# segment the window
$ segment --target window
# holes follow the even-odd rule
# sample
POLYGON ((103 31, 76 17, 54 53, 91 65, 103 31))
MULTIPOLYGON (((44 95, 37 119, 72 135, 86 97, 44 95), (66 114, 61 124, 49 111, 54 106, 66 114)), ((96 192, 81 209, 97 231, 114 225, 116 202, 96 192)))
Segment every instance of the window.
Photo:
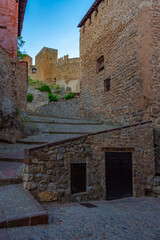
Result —
POLYGON ((105 80, 104 81, 104 90, 105 92, 110 91, 110 84, 111 80, 110 77, 105 80))
POLYGON ((89 25, 91 25, 91 15, 89 18, 89 25))
POLYGON ((71 163, 71 193, 74 194, 84 192, 86 192, 86 163, 71 163))
POLYGON ((102 55, 97 61, 97 73, 98 73, 104 69, 104 55, 102 55))

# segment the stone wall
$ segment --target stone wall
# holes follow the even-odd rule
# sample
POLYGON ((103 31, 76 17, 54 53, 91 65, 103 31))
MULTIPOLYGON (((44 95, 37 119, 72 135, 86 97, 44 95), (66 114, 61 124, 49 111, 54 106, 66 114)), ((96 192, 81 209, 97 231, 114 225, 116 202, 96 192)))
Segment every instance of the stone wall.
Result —
POLYGON ((73 90, 71 91, 74 92, 79 93, 80 91, 79 83, 80 75, 80 60, 79 58, 75 58, 69 59, 67 55, 66 57, 59 59, 58 58, 58 62, 55 62, 54 65, 54 79, 55 83, 59 84, 60 86, 64 86, 65 88, 69 87, 73 90))
POLYGON ((126 151, 132 152, 134 196, 136 197, 140 197, 144 195, 147 184, 148 177, 153 177, 155 173, 154 149, 153 144, 153 128, 151 123, 143 123, 122 128, 109 130, 101 133, 87 135, 79 138, 75 138, 61 142, 53 143, 26 150, 25 155, 25 163, 23 179, 25 188, 30 190, 35 197, 40 201, 56 201, 60 202, 79 201, 106 199, 105 167, 105 152, 109 151, 113 152, 126 151), (71 194, 70 163, 87 163, 87 191, 84 193, 73 195, 71 194))
POLYGON ((15 105, 23 111, 25 111, 27 106, 27 100, 26 102, 27 97, 28 77, 28 66, 26 62, 20 62, 10 58, 8 54, 4 49, 0 47, 0 90, 1 90, 10 96, 11 100, 15 103, 15 105))
POLYGON ((79 100, 79 98, 74 98, 76 99, 66 100, 59 100, 58 102, 54 102, 50 103, 49 104, 38 109, 38 111, 37 111, 39 114, 48 115, 56 116, 64 118, 80 118, 79 100))
POLYGON ((18 108, 24 111, 26 109, 27 101, 26 103, 27 85, 27 64, 25 63, 18 62, 10 58, 8 54, 4 49, 0 47, 0 141, 5 141, 14 143, 18 139, 24 137, 25 133, 25 127, 21 121, 19 114, 18 108))
POLYGON ((151 1, 132 0, 126 1, 109 1, 105 0, 100 3, 98 7, 80 30, 80 46, 81 68, 81 116, 87 118, 98 120, 102 120, 106 122, 117 123, 121 125, 138 122, 143 120, 156 119, 160 111, 159 106, 160 98, 159 89, 160 91, 159 72, 160 63, 159 28, 159 16, 160 6, 159 1, 155 0, 151 1), (97 71, 97 60, 104 55, 104 69, 97 71), (107 80, 110 85, 107 90, 105 85, 107 80))

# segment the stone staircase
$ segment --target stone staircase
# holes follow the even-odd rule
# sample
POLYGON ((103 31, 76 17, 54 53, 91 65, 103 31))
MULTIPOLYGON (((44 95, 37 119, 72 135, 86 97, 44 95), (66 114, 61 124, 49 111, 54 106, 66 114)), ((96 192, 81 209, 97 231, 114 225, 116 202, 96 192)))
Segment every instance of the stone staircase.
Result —
POLYGON ((105 125, 98 123, 83 120, 79 119, 69 119, 59 118, 55 116, 45 116, 32 114, 28 114, 25 120, 27 126, 38 127, 40 130, 39 135, 27 137, 18 141, 16 144, 12 144, 1 142, 0 145, 0 212, 0 228, 24 226, 42 224, 48 224, 48 217, 47 213, 43 208, 33 197, 27 190, 23 189, 21 185, 22 179, 23 166, 24 154, 24 149, 35 146, 50 142, 54 142, 71 138, 84 135, 90 133, 94 132, 103 131, 115 127, 110 125, 105 125))

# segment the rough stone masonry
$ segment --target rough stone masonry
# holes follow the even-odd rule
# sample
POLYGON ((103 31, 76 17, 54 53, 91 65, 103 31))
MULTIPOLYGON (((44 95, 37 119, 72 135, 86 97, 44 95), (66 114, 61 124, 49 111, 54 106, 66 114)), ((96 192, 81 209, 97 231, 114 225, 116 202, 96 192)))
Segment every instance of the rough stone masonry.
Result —
POLYGON ((23 179, 24 188, 29 189, 32 193, 39 201, 43 202, 56 201, 60 202, 81 201, 104 199, 106 199, 105 167, 105 151, 132 151, 133 171, 133 191, 135 197, 139 197, 144 196, 149 177, 153 177, 155 174, 154 147, 153 142, 153 128, 151 123, 142 123, 136 125, 107 131, 102 133, 92 134, 86 136, 55 143, 51 143, 43 146, 26 150, 25 157, 25 165, 23 179), (71 192, 71 180, 70 176, 71 172, 71 163, 87 163, 87 189, 85 193, 73 194, 71 192))
POLYGON ((101 120, 112 123, 117 123, 121 125, 130 124, 150 119, 154 121, 160 116, 160 44, 159 36, 160 30, 160 4, 159 0, 150 0, 146 1, 138 0, 119 1, 107 0, 102 1, 95 1, 94 5, 98 2, 91 15, 89 11, 79 25, 80 29, 80 46, 81 68, 81 116, 87 118, 95 120, 101 120))

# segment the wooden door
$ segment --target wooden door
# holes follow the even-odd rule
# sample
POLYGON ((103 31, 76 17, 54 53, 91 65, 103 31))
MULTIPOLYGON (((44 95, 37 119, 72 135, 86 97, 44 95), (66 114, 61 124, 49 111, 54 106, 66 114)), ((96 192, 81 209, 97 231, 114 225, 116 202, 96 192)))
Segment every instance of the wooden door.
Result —
POLYGON ((86 192, 86 163, 71 163, 71 193, 74 194, 84 192, 86 192))
POLYGON ((132 153, 128 152, 107 152, 106 155, 106 190, 107 200, 111 200, 129 197, 133 197, 133 188, 132 169, 132 153))

